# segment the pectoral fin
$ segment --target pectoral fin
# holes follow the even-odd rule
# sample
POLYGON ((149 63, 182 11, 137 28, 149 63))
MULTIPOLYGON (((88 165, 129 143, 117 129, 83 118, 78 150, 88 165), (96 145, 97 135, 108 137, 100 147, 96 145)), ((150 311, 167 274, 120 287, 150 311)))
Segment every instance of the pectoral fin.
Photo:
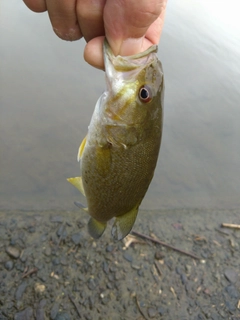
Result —
POLYGON ((89 233, 92 237, 96 239, 100 238, 104 231, 105 231, 107 223, 104 223, 100 222, 93 218, 90 218, 89 222, 88 223, 88 229, 89 233))
POLYGON ((82 177, 75 177, 73 178, 68 178, 67 181, 71 183, 73 185, 85 196, 85 193, 82 181, 82 177))
POLYGON ((78 151, 77 159, 78 163, 82 157, 83 152, 85 147, 87 136, 86 136, 81 143, 81 144, 78 151))
POLYGON ((74 204, 79 208, 88 212, 88 208, 86 207, 82 204, 80 202, 74 201, 74 204))
POLYGON ((112 228, 112 235, 115 240, 120 240, 124 238, 124 237, 128 235, 132 228, 136 219, 138 211, 138 206, 136 207, 127 213, 120 216, 116 218, 112 228))

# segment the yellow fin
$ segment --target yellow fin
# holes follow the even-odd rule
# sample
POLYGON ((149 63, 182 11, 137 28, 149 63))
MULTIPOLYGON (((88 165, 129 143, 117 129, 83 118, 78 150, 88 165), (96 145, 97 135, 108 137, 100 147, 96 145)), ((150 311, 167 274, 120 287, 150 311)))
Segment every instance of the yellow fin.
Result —
POLYGON ((132 228, 135 222, 137 216, 138 210, 138 206, 137 206, 127 213, 120 216, 116 218, 112 228, 112 235, 115 240, 121 240, 128 235, 132 228))
POLYGON ((81 144, 78 151, 77 159, 78 163, 82 157, 82 156, 86 142, 87 135, 86 137, 85 135, 85 137, 81 143, 81 144))
POLYGON ((77 188, 85 197, 85 193, 82 181, 82 177, 75 177, 73 178, 68 178, 67 181, 77 188))
POLYGON ((90 218, 89 222, 88 223, 88 229, 89 233, 92 237, 96 239, 100 238, 104 231, 105 231, 107 223, 100 222, 93 218, 90 218))

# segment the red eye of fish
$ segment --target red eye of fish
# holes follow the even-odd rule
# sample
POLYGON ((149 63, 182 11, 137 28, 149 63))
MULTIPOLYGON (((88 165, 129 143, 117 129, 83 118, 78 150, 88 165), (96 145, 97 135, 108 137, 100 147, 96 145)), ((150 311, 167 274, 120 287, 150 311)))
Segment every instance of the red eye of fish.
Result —
POLYGON ((138 96, 139 94, 139 98, 142 102, 147 103, 152 100, 152 96, 151 89, 146 85, 144 85, 141 87, 140 88, 138 96))

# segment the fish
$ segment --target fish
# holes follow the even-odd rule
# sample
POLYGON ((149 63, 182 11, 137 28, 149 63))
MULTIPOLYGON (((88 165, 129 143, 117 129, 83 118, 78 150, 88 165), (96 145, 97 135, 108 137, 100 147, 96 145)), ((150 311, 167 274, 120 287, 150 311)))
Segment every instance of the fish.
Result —
POLYGON ((88 226, 89 234, 96 239, 100 238, 106 228, 108 221, 115 218, 111 231, 114 240, 120 240, 127 236, 133 227, 138 213, 139 207, 145 195, 154 174, 160 148, 163 123, 164 79, 162 66, 157 56, 158 45, 153 45, 145 51, 131 56, 114 55, 106 38, 103 45, 106 85, 106 89, 97 102, 88 129, 88 133, 80 145, 77 158, 80 163, 81 176, 67 179, 73 185, 86 197, 87 207, 78 202, 74 203, 90 215, 88 226))

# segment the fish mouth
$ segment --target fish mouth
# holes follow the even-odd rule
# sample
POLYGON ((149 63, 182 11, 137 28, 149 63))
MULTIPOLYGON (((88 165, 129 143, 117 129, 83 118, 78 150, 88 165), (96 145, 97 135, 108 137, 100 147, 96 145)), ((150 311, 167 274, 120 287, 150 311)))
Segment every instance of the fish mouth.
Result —
POLYGON ((107 75, 111 78, 112 74, 113 74, 112 69, 116 71, 123 72, 127 72, 132 71, 136 69, 142 68, 151 62, 153 59, 152 53, 157 53, 158 49, 158 45, 153 45, 146 50, 137 54, 128 56, 119 56, 121 55, 116 56, 114 55, 110 46, 106 38, 104 40, 103 47, 104 59, 105 71, 107 75))

